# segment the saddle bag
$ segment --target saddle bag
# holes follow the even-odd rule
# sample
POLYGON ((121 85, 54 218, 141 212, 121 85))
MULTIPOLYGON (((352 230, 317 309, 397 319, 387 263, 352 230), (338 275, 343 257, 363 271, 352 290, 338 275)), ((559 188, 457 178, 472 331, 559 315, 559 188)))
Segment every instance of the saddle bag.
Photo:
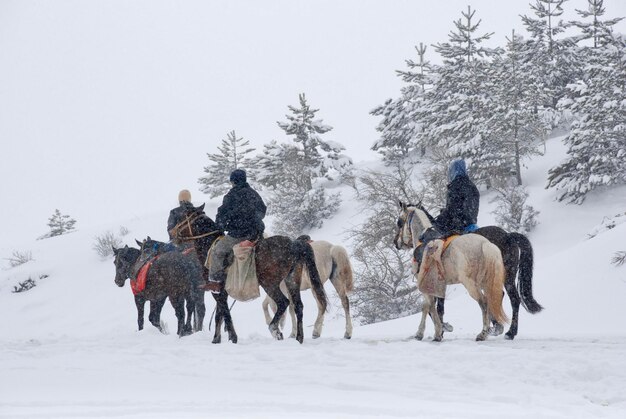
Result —
POLYGON ((234 261, 228 269, 225 289, 229 296, 239 301, 248 301, 259 297, 260 293, 258 281, 256 274, 256 269, 254 253, 254 243, 245 241, 238 244, 233 247, 234 261))

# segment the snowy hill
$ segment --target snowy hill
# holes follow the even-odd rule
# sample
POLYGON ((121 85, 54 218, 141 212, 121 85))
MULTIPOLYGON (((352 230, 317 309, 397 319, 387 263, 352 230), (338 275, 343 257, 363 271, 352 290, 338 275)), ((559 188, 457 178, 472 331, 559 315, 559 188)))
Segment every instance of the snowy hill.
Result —
MULTIPOLYGON (((168 302, 162 314, 172 333, 164 336, 149 325, 141 332, 136 332, 136 312, 129 286, 121 289, 113 284, 114 268, 111 259, 102 261, 92 248, 96 236, 124 225, 130 232, 123 239, 130 245, 148 235, 164 241, 168 208, 146 212, 139 217, 126 214, 118 207, 119 222, 109 225, 84 226, 70 235, 0 246, 1 257, 9 257, 14 250, 32 251, 33 261, 0 272, 0 418, 43 417, 89 417, 176 418, 211 417, 281 418, 456 417, 621 418, 626 416, 626 303, 626 266, 616 267, 609 262, 616 251, 626 250, 626 222, 591 238, 587 237, 604 219, 626 211, 626 187, 595 191, 581 207, 554 202, 554 190, 544 190, 546 174, 565 154, 560 137, 548 141, 545 155, 530 162, 523 175, 530 194, 529 203, 540 211, 538 227, 529 236, 535 251, 534 296, 546 309, 535 316, 520 312, 520 331, 515 341, 506 341, 501 335, 479 344, 472 339, 480 329, 480 310, 460 286, 451 287, 445 316, 456 328, 439 344, 412 340, 419 320, 416 316, 365 326, 355 325, 352 341, 343 340, 344 317, 335 299, 320 339, 310 339, 316 308, 308 291, 305 296, 305 341, 302 346, 293 340, 273 341, 265 325, 259 300, 234 305, 233 316, 240 343, 211 345, 212 332, 207 330, 179 340, 173 331, 176 319, 168 302), (30 277, 37 280, 37 286, 26 292, 12 293, 14 286, 30 277)), ((344 201, 340 212, 312 237, 345 243, 345 230, 362 219, 349 187, 343 189, 344 201)), ((488 194, 482 194, 480 224, 493 224, 488 194)), ((208 202, 205 212, 213 217, 218 201, 208 202)), ((215 305, 207 294, 208 313, 215 305)), ((329 284, 327 291, 333 300, 336 292, 329 284)), ((427 336, 433 332, 432 324, 427 324, 427 336)))

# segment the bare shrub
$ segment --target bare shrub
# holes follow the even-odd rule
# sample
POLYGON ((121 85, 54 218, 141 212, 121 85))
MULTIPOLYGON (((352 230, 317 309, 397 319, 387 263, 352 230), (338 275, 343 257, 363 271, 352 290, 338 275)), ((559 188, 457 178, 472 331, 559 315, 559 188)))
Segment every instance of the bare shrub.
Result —
POLYGON ((108 231, 100 235, 95 237, 95 241, 92 247, 101 258, 105 259, 113 255, 113 247, 117 248, 121 247, 122 243, 121 239, 117 237, 114 233, 108 231))
POLYGON ((5 259, 9 261, 9 264, 11 268, 19 266, 33 260, 32 253, 31 251, 26 251, 22 252, 18 251, 13 251, 12 256, 8 258, 5 259))

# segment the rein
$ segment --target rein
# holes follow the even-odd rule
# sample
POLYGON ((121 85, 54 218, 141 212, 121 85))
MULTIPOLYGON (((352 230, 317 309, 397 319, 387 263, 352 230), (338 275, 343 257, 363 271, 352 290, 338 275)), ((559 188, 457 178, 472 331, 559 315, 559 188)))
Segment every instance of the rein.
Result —
POLYGON ((191 225, 192 222, 199 218, 203 214, 197 213, 192 216, 189 215, 172 229, 176 231, 175 239, 182 241, 189 241, 207 237, 221 232, 221 230, 217 230, 205 233, 198 235, 193 236, 193 231, 191 225), (189 236, 182 236, 180 235, 182 228, 185 223, 187 225, 185 226, 189 231, 189 236))

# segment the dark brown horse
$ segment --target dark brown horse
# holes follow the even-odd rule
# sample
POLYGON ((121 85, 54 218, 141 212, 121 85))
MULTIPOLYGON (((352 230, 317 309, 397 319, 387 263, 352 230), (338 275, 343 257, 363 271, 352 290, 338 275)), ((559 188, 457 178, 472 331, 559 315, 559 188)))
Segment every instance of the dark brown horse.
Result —
MULTIPOLYGON (((154 261, 147 274, 145 288, 136 294, 136 301, 138 312, 143 320, 143 304, 139 307, 138 301, 151 301, 150 322, 162 331, 160 324, 160 312, 166 297, 170 300, 177 318, 177 335, 182 336, 191 334, 193 330, 191 323, 191 314, 195 309, 200 293, 196 291, 198 286, 202 281, 202 274, 199 264, 193 259, 175 251, 162 254, 154 261), (185 319, 185 301, 187 301, 187 319, 185 319)), ((136 279, 139 270, 147 258, 142 258, 142 250, 126 246, 119 249, 113 249, 115 257, 114 262, 116 268, 115 283, 122 288, 128 278, 136 279)), ((139 326, 143 326, 143 321, 138 319, 139 326)), ((196 320, 199 317, 196 312, 196 320)))
MULTIPOLYGON (((512 319, 510 329, 505 335, 507 339, 514 339, 518 331, 519 308, 521 303, 528 312, 532 314, 540 312, 543 308, 534 298, 532 290, 533 262, 533 251, 530 243, 526 236, 515 232, 509 233, 497 226, 485 226, 473 232, 486 238, 500 249, 505 268, 505 289, 509 297, 512 308, 512 319)), ((398 230, 394 242, 399 249, 402 244, 414 248, 421 233, 432 226, 433 217, 425 210, 421 204, 413 205, 400 202, 401 214, 398 220, 398 230), (412 244, 406 243, 407 237, 401 237, 404 231, 411 231, 412 244), (411 224, 408 230, 404 228, 406 223, 411 224), (409 216, 411 211, 415 216, 409 216)), ((493 320, 492 334, 501 334, 504 326, 493 320)), ((437 311, 443 319, 444 299, 437 299, 437 311)))
MULTIPOLYGON (((300 295, 302 269, 306 265, 314 292, 319 305, 325 312, 327 307, 327 298, 315 262, 314 254, 310 245, 304 241, 294 240, 284 236, 274 236, 259 239, 255 247, 255 258, 256 272, 259 284, 265 291, 277 304, 277 310, 269 326, 270 333, 278 340, 282 340, 283 336, 279 329, 279 321, 289 305, 289 299, 280 291, 280 285, 283 280, 294 305, 297 321, 297 329, 296 338, 301 344, 304 338, 302 321, 303 311, 303 305, 300 295)), ((181 228, 177 229, 176 239, 182 241, 191 239, 198 240, 202 238, 220 234, 216 229, 215 224, 206 220, 202 221, 207 216, 197 215, 204 210, 202 206, 188 212, 187 219, 181 222, 181 228)), ((206 258, 206 254, 202 251, 200 256, 206 258)), ((216 333, 218 333, 217 318, 216 313, 216 333)), ((229 314, 228 307, 224 308, 229 314)))

